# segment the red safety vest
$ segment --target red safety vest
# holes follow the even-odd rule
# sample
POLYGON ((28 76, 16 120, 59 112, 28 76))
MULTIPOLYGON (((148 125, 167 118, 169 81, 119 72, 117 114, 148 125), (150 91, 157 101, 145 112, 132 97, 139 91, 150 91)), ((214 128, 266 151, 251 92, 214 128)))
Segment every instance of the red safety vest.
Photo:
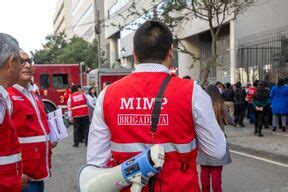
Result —
POLYGON ((36 95, 32 93, 38 107, 39 113, 35 111, 34 107, 27 97, 13 87, 8 89, 13 105, 12 121, 16 128, 19 142, 20 142, 22 156, 23 162, 23 173, 34 179, 39 180, 43 180, 49 176, 49 171, 51 167, 51 148, 49 138, 50 129, 48 125, 47 116, 44 110, 43 104, 36 95))
MULTIPOLYGON (((155 72, 151 73, 144 72, 140 73, 138 72, 130 75, 114 83, 107 88, 104 98, 103 106, 105 122, 109 128, 111 133, 111 146, 113 161, 116 165, 146 149, 152 142, 155 144, 163 144, 165 151, 165 161, 161 174, 157 175, 154 190, 159 192, 161 184, 161 191, 174 191, 199 192, 198 177, 196 166, 196 158, 197 154, 194 124, 192 116, 192 93, 194 89, 194 81, 181 79, 177 77, 173 77, 170 81, 166 89, 163 100, 161 112, 157 129, 153 141, 150 133, 151 125, 151 116, 153 104, 153 98, 155 98, 164 79, 168 73, 155 72)), ((148 187, 144 187, 143 191, 148 191, 148 187)), ((130 191, 127 188, 122 191, 130 191)))
POLYGON ((21 156, 20 152, 20 148, 15 128, 10 118, 9 112, 6 107, 5 114, 3 121, 0 125, 0 192, 20 192, 21 188, 22 166, 21 156))
POLYGON ((256 87, 250 87, 249 89, 248 87, 247 96, 248 103, 252 103, 252 98, 254 94, 256 91, 256 87))
POLYGON ((79 117, 88 116, 89 114, 88 106, 87 103, 86 98, 84 94, 85 93, 78 92, 74 92, 71 96, 71 106, 72 116, 75 117, 79 117))

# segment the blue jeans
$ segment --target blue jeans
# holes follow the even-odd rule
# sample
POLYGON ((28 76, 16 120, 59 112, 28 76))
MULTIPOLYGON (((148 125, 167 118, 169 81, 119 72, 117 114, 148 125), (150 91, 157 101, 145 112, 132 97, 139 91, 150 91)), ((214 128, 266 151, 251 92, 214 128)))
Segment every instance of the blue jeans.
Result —
POLYGON ((22 192, 44 192, 44 181, 31 181, 31 183, 30 181, 24 189, 22 189, 22 192))

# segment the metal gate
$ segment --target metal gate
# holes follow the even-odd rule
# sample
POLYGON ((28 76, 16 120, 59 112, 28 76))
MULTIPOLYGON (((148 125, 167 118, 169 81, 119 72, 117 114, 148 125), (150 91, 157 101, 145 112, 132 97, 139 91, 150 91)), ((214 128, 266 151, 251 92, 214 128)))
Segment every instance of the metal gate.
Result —
POLYGON ((263 80, 269 80, 275 82, 280 78, 288 77, 288 26, 276 29, 263 33, 258 34, 242 39, 238 41, 237 58, 237 73, 236 77, 238 81, 247 82, 251 82, 258 79, 263 80))

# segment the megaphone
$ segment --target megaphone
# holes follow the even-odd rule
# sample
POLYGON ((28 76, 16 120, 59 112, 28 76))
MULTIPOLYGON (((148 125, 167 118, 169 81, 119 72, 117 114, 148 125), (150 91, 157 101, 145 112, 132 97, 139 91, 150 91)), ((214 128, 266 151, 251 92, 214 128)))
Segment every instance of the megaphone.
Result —
POLYGON ((153 176, 158 173, 161 169, 163 165, 164 161, 164 150, 163 146, 159 145, 153 145, 150 149, 146 149, 141 153, 127 160, 121 164, 115 167, 111 168, 101 168, 94 165, 88 164, 81 168, 78 175, 78 192, 93 192, 97 191, 104 192, 116 192, 132 184, 131 189, 130 187, 131 192, 141 192, 143 186, 147 185, 149 178, 153 176))

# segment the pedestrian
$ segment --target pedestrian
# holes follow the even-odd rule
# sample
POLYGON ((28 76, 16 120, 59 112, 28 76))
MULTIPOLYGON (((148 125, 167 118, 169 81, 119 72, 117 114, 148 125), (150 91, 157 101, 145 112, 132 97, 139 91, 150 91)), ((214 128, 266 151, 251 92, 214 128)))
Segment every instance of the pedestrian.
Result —
MULTIPOLYGON (((198 152, 197 160, 197 164, 199 164, 201 168, 200 179, 201 180, 202 192, 209 192, 210 190, 210 178, 212 179, 211 180, 213 192, 221 192, 222 190, 222 174, 223 166, 228 164, 232 162, 231 157, 229 151, 228 145, 226 145, 226 152, 224 156, 221 160, 216 160, 211 158, 204 153, 200 150, 198 152)), ((205 91, 207 92, 211 99, 215 115, 218 123, 223 133, 225 132, 224 127, 229 123, 233 123, 233 119, 228 112, 226 108, 218 88, 216 85, 208 85, 208 86, 205 91)))
POLYGON ((87 147, 89 128, 89 114, 87 98, 79 86, 75 85, 74 84, 71 88, 71 93, 72 93, 67 102, 67 106, 69 111, 68 115, 71 122, 73 122, 73 130, 74 128, 73 134, 74 142, 73 147, 79 147, 79 143, 82 139, 83 135, 85 140, 85 144, 87 147))
POLYGON ((222 93, 222 97, 224 101, 225 106, 229 113, 230 113, 231 117, 234 117, 234 92, 230 83, 226 83, 226 88, 222 93))
POLYGON ((235 111, 234 124, 236 127, 238 123, 241 127, 245 127, 244 123, 243 122, 244 117, 245 113, 245 101, 246 93, 244 89, 242 89, 241 85, 243 85, 239 82, 236 83, 236 88, 234 92, 235 111))
POLYGON ((257 80, 253 82, 252 86, 249 86, 247 90, 247 99, 248 103, 247 110, 247 118, 249 119, 249 123, 251 124, 255 124, 255 115, 252 104, 252 98, 256 91, 256 87, 259 81, 260 80, 257 80))
MULTIPOLYGON (((171 78, 169 69, 172 65, 173 59, 173 40, 172 33, 166 25, 157 21, 147 21, 136 30, 133 41, 134 51, 134 59, 136 63, 135 71, 129 75, 106 87, 98 96, 95 110, 90 128, 88 148, 87 151, 87 160, 88 164, 93 164, 97 166, 104 167, 110 165, 117 165, 132 157, 146 149, 153 144, 162 144, 165 151, 165 160, 161 174, 153 178, 155 184, 144 187, 142 191, 148 191, 149 187, 155 191, 172 191, 199 192, 197 168, 196 167, 197 146, 205 153, 213 158, 221 159, 225 153, 226 145, 226 140, 224 134, 219 127, 214 114, 210 98, 200 86, 198 86, 194 80, 189 80, 176 77, 171 78), (152 110, 155 99, 164 80, 169 81, 165 90, 158 124, 156 128, 151 127, 152 110)), ((130 191, 128 187, 121 191, 130 191)))
POLYGON ((222 95, 223 90, 224 92, 225 87, 221 82, 217 81, 215 84, 218 88, 219 91, 222 95))
POLYGON ((278 120, 279 128, 283 130, 284 131, 286 131, 286 116, 288 113, 288 87, 284 85, 286 84, 285 83, 284 79, 279 79, 277 85, 272 87, 271 92, 270 90, 271 104, 273 116, 273 122, 272 120, 273 127, 273 131, 276 131, 277 126, 276 124, 277 118, 278 120))
POLYGON ((28 55, 22 50, 20 50, 20 61, 22 65, 18 82, 8 89, 9 94, 13 105, 13 112, 11 116, 11 119, 16 128, 18 139, 20 143, 23 162, 23 174, 30 178, 27 186, 21 192, 44 192, 44 180, 49 177, 51 166, 51 145, 56 146, 57 142, 50 144, 49 137, 50 130, 47 119, 47 116, 45 112, 43 103, 42 102, 33 90, 33 86, 31 86, 30 82, 32 78, 32 66, 28 55))
POLYGON ((6 89, 11 86, 18 81, 19 75, 21 68, 19 50, 19 46, 17 40, 13 37, 9 35, 4 33, 0 33, 0 144, 0 192, 19 192, 21 189, 21 177, 22 179, 22 186, 25 187, 29 179, 25 176, 22 177, 22 163, 21 158, 20 147, 15 127, 11 121, 10 115, 11 115, 13 108, 8 93, 6 89))
POLYGON ((67 105, 67 102, 71 94, 71 87, 69 86, 67 86, 63 95, 65 105, 66 103, 67 105))
POLYGON ((258 134, 259 137, 263 137, 262 131, 262 127, 264 122, 264 118, 266 110, 268 103, 268 98, 269 94, 267 88, 266 90, 265 85, 263 81, 259 81, 256 88, 256 92, 254 94, 252 98, 252 104, 255 115, 255 129, 254 134, 258 134))
POLYGON ((94 110, 96 103, 97 96, 95 86, 94 88, 93 86, 88 89, 88 94, 86 96, 88 102, 89 116, 90 122, 91 122, 93 115, 94 110))

